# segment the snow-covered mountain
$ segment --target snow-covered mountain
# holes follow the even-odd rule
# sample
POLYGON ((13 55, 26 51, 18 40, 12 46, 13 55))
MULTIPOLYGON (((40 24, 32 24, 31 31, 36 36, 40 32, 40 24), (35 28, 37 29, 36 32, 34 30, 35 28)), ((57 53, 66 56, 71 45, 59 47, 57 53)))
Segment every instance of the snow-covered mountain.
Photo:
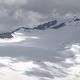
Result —
POLYGON ((70 19, 64 20, 66 19, 60 20, 53 20, 46 22, 42 24, 39 24, 38 26, 31 28, 24 27, 20 27, 12 31, 6 32, 7 33, 2 33, 0 34, 0 38, 12 38, 13 37, 12 34, 22 29, 27 30, 27 31, 30 30, 42 30, 53 29, 57 29, 68 26, 68 25, 73 24, 76 25, 77 23, 76 22, 80 23, 80 18, 78 18, 75 16, 72 20, 70 19), (75 23, 76 24, 74 24, 74 23, 75 23))
POLYGON ((0 36, 0 70, 1 68, 0 74, 0 78, 3 80, 13 80, 13 76, 14 77, 18 80, 18 79, 21 80, 75 80, 80 79, 80 36, 79 38, 80 30, 80 18, 76 17, 72 18, 62 19, 51 20, 38 25, 38 26, 31 28, 24 27, 20 27, 11 31, 5 33, 1 33, 0 36))

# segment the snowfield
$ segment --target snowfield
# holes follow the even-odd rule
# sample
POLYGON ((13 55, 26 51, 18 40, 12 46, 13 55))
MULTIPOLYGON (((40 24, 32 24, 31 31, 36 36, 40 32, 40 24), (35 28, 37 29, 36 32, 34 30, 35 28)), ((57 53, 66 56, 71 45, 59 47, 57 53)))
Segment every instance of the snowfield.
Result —
POLYGON ((16 32, 13 34, 13 38, 9 39, 0 39, 0 79, 3 80, 14 80, 15 77, 15 80, 80 80, 80 38, 79 36, 80 32, 80 28, 79 23, 76 22, 72 24, 67 23, 67 26, 61 28, 56 30, 52 29, 42 30, 33 30, 29 32, 22 30, 20 32, 20 30, 16 32))

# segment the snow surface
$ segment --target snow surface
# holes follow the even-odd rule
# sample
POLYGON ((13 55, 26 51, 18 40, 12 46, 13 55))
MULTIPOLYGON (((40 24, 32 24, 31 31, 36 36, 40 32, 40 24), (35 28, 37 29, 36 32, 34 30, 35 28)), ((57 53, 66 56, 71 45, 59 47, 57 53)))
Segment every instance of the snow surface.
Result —
POLYGON ((39 30, 34 30, 30 32, 23 31, 17 32, 13 34, 13 38, 9 39, 0 39, 0 79, 3 80, 80 80, 80 36, 79 38, 80 30, 80 24, 77 24, 77 22, 72 24, 66 24, 68 25, 64 27, 56 30, 52 29, 44 30, 43 31, 39 30))

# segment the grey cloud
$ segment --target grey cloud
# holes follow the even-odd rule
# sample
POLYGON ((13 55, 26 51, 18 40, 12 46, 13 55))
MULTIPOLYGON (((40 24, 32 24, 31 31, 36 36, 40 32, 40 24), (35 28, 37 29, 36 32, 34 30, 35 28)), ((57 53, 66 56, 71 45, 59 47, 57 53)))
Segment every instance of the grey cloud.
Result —
POLYGON ((79 10, 80 5, 78 4, 80 4, 80 0, 30 0, 26 6, 25 4, 25 8, 28 10, 36 11, 40 13, 45 14, 45 15, 48 14, 50 15, 55 8, 59 14, 60 12, 62 14, 63 13, 64 14, 70 12, 76 12, 74 13, 79 12, 80 12, 80 8, 79 10))
POLYGON ((40 13, 45 13, 46 14, 50 13, 53 9, 54 5, 52 0, 32 0, 24 7, 27 8, 29 10, 36 11, 40 13))
POLYGON ((21 5, 26 3, 28 1, 26 0, 0 0, 0 3, 3 4, 10 6, 17 5, 21 5))

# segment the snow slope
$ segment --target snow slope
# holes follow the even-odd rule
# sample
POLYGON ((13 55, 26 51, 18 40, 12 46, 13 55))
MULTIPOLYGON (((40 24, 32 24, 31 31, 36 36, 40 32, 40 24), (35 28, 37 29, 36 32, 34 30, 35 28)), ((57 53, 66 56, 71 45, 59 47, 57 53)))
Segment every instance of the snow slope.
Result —
MULTIPOLYGON (((3 80, 73 80, 80 79, 80 43, 80 36, 79 38, 80 30, 80 23, 79 21, 75 21, 70 19, 71 20, 59 20, 59 22, 58 24, 63 22, 66 21, 66 25, 63 27, 56 29, 51 29, 51 28, 44 30, 33 30, 29 31, 23 30, 22 29, 13 33, 13 38, 10 38, 0 39, 0 79, 3 80), (68 22, 71 21, 70 23, 68 22)), ((50 26, 53 27, 55 26, 50 26)))

